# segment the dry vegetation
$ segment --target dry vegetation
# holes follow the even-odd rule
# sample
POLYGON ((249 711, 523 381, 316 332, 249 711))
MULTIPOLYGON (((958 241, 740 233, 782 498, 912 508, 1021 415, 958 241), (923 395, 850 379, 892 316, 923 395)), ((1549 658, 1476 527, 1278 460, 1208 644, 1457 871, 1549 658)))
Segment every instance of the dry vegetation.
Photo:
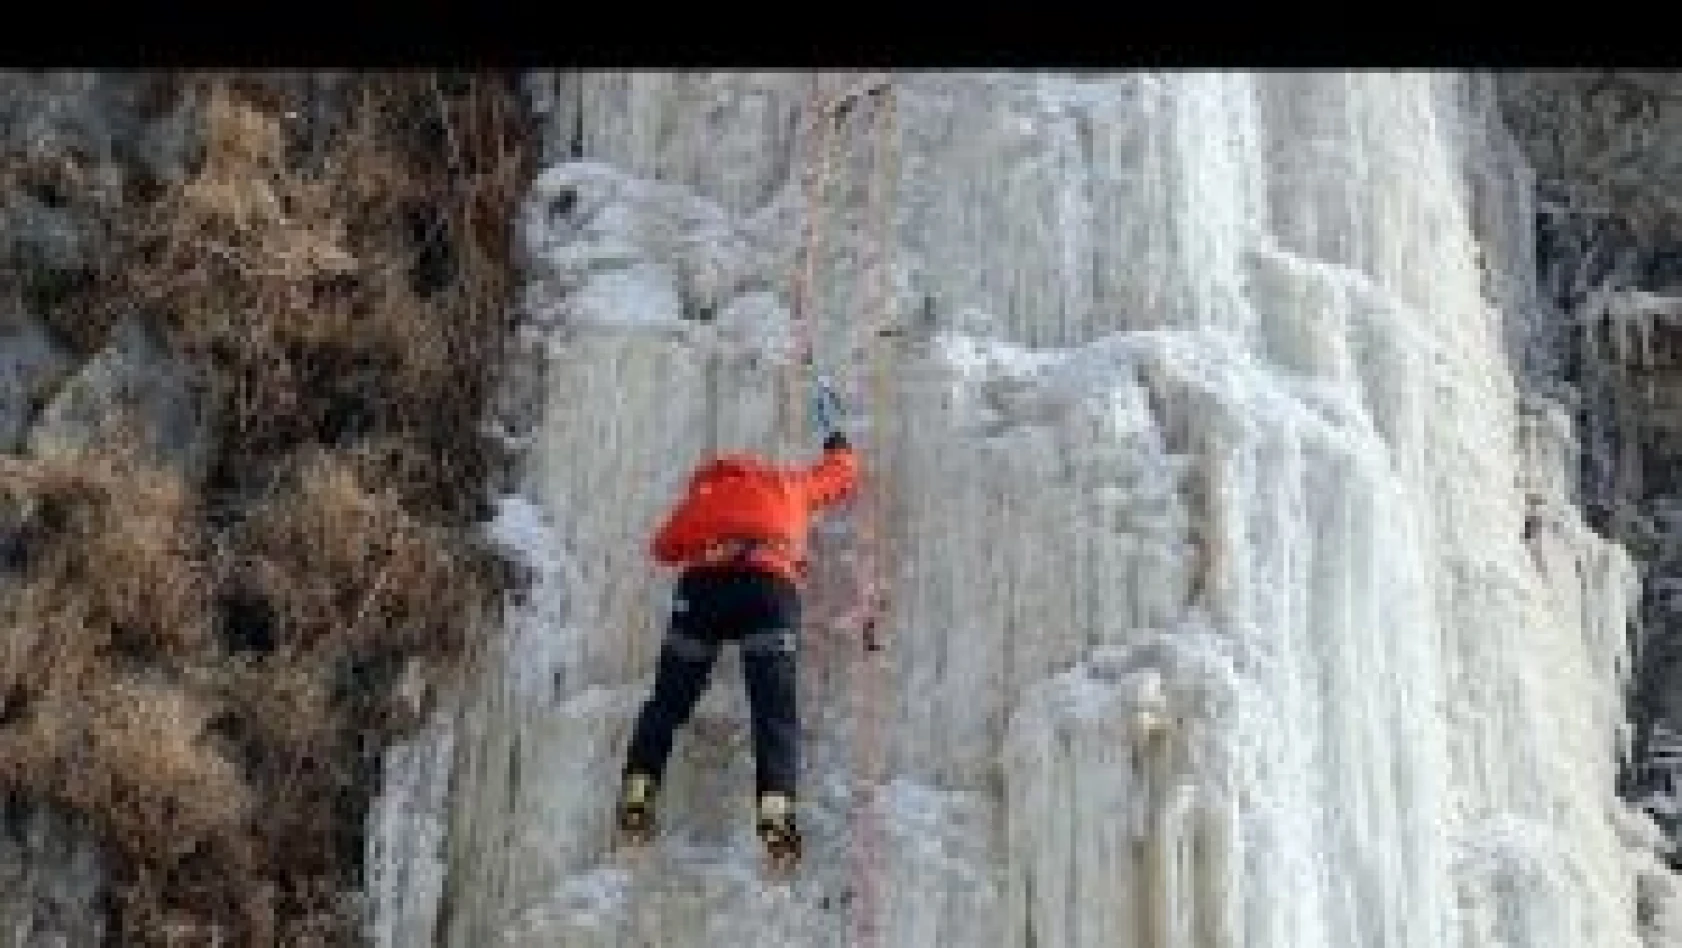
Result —
POLYGON ((496 573, 467 537, 498 461, 480 428, 508 328, 512 210, 530 170, 519 102, 506 78, 415 73, 348 76, 335 87, 330 129, 287 121, 299 108, 284 82, 228 76, 180 76, 178 91, 200 101, 204 149, 188 180, 131 198, 120 224, 122 249, 85 291, 58 297, 48 320, 81 348, 92 348, 118 318, 138 311, 192 367, 214 422, 215 454, 206 481, 194 484, 115 445, 92 456, 0 459, 0 507, 23 526, 19 574, 0 601, 0 791, 80 813, 105 841, 113 868, 109 931, 117 945, 354 945, 363 831, 381 748, 406 731, 460 666, 492 600, 496 573))

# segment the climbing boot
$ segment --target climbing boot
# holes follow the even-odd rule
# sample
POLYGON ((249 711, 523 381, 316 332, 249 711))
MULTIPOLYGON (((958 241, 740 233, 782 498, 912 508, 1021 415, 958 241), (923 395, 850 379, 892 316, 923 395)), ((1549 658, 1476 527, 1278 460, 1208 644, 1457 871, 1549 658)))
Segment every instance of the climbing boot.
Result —
POLYGON ((655 831, 654 810, 655 783, 649 775, 641 773, 629 773, 625 777, 618 809, 618 821, 621 834, 628 843, 645 843, 652 839, 655 831))
POLYGON ((801 837, 795 825, 793 797, 787 794, 776 792, 767 792, 759 796, 757 831, 766 848, 766 852, 773 865, 781 867, 791 866, 799 860, 801 852, 801 837))

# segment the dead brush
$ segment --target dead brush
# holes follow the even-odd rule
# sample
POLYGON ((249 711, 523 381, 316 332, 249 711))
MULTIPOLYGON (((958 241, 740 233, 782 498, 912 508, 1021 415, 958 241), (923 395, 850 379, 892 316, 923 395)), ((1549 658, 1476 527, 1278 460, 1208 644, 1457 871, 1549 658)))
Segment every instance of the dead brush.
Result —
POLYGON ((56 688, 73 693, 81 688, 99 688, 110 666, 97 639, 85 631, 90 627, 83 608, 74 596, 66 596, 61 588, 20 583, 0 597, 0 728, 16 721, 27 708, 44 694, 56 688))
POLYGON ((103 326, 137 310, 193 369, 215 422, 209 475, 195 484, 128 458, 89 454, 0 462, 0 508, 28 509, 24 570, 0 606, 0 788, 84 811, 109 839, 114 939, 123 945, 354 945, 362 845, 382 748, 417 724, 430 699, 453 684, 495 601, 496 575, 468 539, 499 460, 481 427, 511 324, 513 210, 533 169, 522 109, 505 78, 359 73, 345 84, 349 110, 306 150, 280 113, 289 107, 283 85, 233 76, 190 76, 170 85, 199 100, 204 154, 184 181, 159 186, 121 227, 84 326, 103 326))
MULTIPOLYGON (((484 452, 477 428, 507 325, 509 214, 528 163, 511 120, 488 89, 465 106, 439 97, 421 75, 365 84, 341 141, 311 176, 288 171, 284 133, 278 121, 216 84, 208 92, 205 160, 192 180, 162 201, 130 238, 138 261, 128 295, 160 311, 177 347, 205 365, 230 454, 274 459, 296 443, 339 444, 380 431, 412 431, 439 459, 475 458, 484 452), (432 277, 416 271, 423 259, 448 259, 432 277), (466 150, 414 158, 421 144, 466 150), (417 101, 443 116, 430 124, 416 119, 417 101), (416 133, 415 125, 437 126, 432 134, 416 133)), ((453 497, 471 494, 484 479, 484 465, 475 462, 439 468, 453 497)))
POLYGON ((332 705, 332 665, 306 657, 289 650, 262 656, 244 656, 188 670, 184 674, 199 692, 218 697, 223 714, 214 722, 219 732, 240 748, 253 771, 260 770, 266 760, 297 757, 315 748, 331 747, 337 739, 336 730, 343 724, 332 705))
POLYGON ((11 789, 67 806, 92 817, 105 829, 104 837, 129 858, 168 868, 202 845, 237 846, 252 806, 252 795, 235 765, 207 737, 206 724, 214 710, 189 693, 166 683, 112 674, 96 689, 52 690, 31 704, 20 721, 0 730, 0 778, 11 789))
POLYGON ((313 280, 356 272, 359 263, 346 248, 344 218, 325 207, 327 186, 287 172, 284 162, 284 136, 277 120, 235 99, 223 84, 207 91, 204 159, 192 178, 158 202, 128 236, 140 266, 128 270, 130 294, 143 303, 159 307, 178 347, 189 354, 212 357, 228 346, 312 341, 344 335, 351 327, 337 310, 314 308, 313 280))
POLYGON ((299 458, 285 480, 287 486, 255 509, 233 538, 253 587, 269 598, 282 618, 281 646, 306 653, 335 648, 357 654, 451 654, 458 651, 481 598, 479 578, 460 554, 457 536, 406 511, 395 490, 372 488, 348 461, 323 451, 312 451, 299 458))
MULTIPOLYGON (((329 208, 329 186, 292 174, 286 166, 285 135, 277 119, 237 100, 224 85, 211 87, 205 107, 205 156, 195 176, 158 209, 169 246, 189 265, 219 262, 234 270, 243 282, 270 280, 292 282, 356 270, 356 262, 344 246, 346 225, 342 216, 329 208)), ((189 269, 185 273, 203 275, 203 270, 189 269)))
POLYGON ((194 496, 177 474, 118 453, 79 453, 34 460, 0 460, 0 498, 18 509, 30 532, 24 588, 8 601, 5 617, 8 638, 26 638, 57 630, 53 651, 66 668, 79 668, 119 652, 135 660, 180 659, 202 656, 212 643, 209 585, 194 496), (71 642, 88 657, 70 661, 71 642))

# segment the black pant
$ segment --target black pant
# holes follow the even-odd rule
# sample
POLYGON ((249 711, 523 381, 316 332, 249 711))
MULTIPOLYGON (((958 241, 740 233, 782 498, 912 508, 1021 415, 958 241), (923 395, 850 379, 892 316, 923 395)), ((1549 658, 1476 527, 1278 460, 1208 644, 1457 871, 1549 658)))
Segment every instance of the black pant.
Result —
POLYGON ((750 710, 758 792, 794 793, 799 769, 799 724, 796 697, 797 671, 796 659, 800 606, 797 588, 785 579, 754 570, 708 568, 688 570, 678 581, 671 623, 661 647, 653 690, 634 725, 625 771, 639 771, 661 780, 676 729, 685 723, 703 692, 724 641, 738 641, 750 710))

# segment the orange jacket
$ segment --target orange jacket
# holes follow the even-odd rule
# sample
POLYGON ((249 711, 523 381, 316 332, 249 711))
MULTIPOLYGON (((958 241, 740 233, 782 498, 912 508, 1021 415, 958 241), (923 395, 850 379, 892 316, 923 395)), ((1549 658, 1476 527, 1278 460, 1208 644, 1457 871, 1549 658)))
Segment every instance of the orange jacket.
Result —
POLYGON ((707 562, 708 552, 723 540, 746 539, 763 541, 746 557, 749 564, 799 582, 804 574, 809 523, 813 512, 843 500, 855 488, 858 478, 858 460, 849 446, 826 449, 821 460, 809 467, 783 468, 751 455, 725 455, 702 464, 691 477, 686 495, 665 519, 652 541, 651 552, 658 561, 670 565, 696 565, 707 562))

